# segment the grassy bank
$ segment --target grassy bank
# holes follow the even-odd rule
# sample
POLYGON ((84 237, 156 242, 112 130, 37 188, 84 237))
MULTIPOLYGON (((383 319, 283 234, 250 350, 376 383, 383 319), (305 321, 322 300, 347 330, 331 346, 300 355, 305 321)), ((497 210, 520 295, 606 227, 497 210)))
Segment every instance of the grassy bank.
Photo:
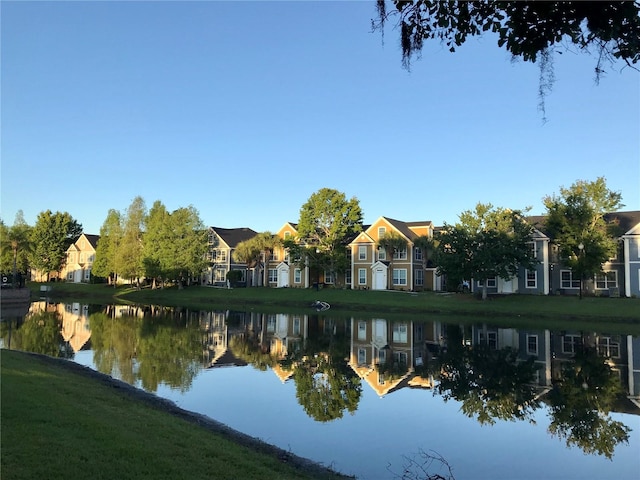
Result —
MULTIPOLYGON (((264 312, 276 311, 281 312, 306 310, 314 300, 322 300, 331 304, 331 311, 337 314, 354 315, 365 313, 415 315, 437 314, 499 319, 503 317, 528 319, 538 321, 589 321, 640 324, 640 299, 593 297, 551 296, 507 295, 482 301, 469 294, 442 294, 431 292, 412 293, 393 291, 368 291, 333 289, 302 289, 248 288, 226 289, 196 286, 180 290, 176 288, 136 290, 128 287, 113 288, 103 285, 86 285, 62 283, 53 283, 49 296, 54 299, 71 299, 93 303, 129 302, 133 303, 188 307, 194 309, 247 309, 258 308, 264 312)), ((39 284, 31 284, 34 294, 39 295, 39 284)))
POLYGON ((2 373, 1 410, 2 476, 3 480, 83 478, 104 479, 266 479, 340 478, 328 471, 273 447, 255 441, 179 409, 162 400, 113 381, 70 362, 39 357, 19 352, 3 350, 0 358, 2 373))

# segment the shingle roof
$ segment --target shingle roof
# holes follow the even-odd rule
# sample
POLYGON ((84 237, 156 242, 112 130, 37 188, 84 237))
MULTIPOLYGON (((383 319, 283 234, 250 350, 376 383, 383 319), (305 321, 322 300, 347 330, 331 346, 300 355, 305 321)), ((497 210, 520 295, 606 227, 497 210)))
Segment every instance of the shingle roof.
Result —
POLYGON ((637 225, 640 224, 640 211, 628 211, 624 212, 616 212, 610 213, 605 215, 605 220, 610 221, 617 221, 621 231, 620 232, 621 235, 627 233, 637 225))
POLYGON ((236 228, 232 228, 210 227, 230 248, 235 248, 239 242, 248 240, 259 234, 258 232, 246 227, 236 228))
POLYGON ((100 237, 99 235, 91 234, 84 234, 87 239, 93 248, 96 249, 98 241, 99 241, 100 237))
POLYGON ((412 240, 419 236, 409 228, 411 226, 426 226, 431 224, 431 221, 413 222, 406 222, 386 217, 382 217, 384 218, 399 231, 409 239, 412 240))

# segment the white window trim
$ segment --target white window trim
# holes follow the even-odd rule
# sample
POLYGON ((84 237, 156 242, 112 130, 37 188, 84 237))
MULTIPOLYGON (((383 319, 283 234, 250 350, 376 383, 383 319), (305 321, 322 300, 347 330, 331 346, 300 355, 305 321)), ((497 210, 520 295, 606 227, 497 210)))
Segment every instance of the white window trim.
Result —
POLYGON ((365 245, 362 245, 358 246, 358 260, 367 260, 367 248, 365 245))
POLYGON ((366 285, 367 281, 366 269, 361 269, 358 269, 358 284, 361 285, 366 285))
POLYGON ((536 335, 529 335, 529 333, 526 337, 526 344, 527 354, 532 355, 538 355, 538 347, 539 349, 538 340, 538 336, 536 335), (529 340, 531 339, 535 339, 535 351, 531 350, 529 346, 529 340))
POLYGON ((524 286, 528 289, 537 289, 537 270, 532 270, 526 269, 525 272, 525 279, 526 285, 524 286), (530 274, 528 273, 533 273, 533 284, 531 285, 529 284, 530 280, 528 275, 530 274))
POLYGON ((560 270, 560 288, 565 289, 578 289, 580 288, 579 283, 579 279, 574 279, 572 270, 560 270), (570 286, 565 286, 566 284, 562 277, 564 272, 568 272, 569 276, 569 280, 568 282, 570 286), (574 283, 575 281, 575 285, 574 287, 574 283))
POLYGON ((607 290, 610 288, 618 288, 618 272, 615 270, 609 270, 595 275, 594 278, 595 290, 607 290), (604 287, 599 287, 598 284, 599 282, 598 277, 600 276, 604 277, 604 287), (613 281, 608 278, 608 274, 614 274, 615 278, 613 281))
POLYGON ((392 279, 393 285, 400 286, 406 286, 408 282, 408 280, 407 269, 393 269, 392 275, 392 279), (400 273, 400 272, 404 272, 404 278, 401 278, 400 273), (396 278, 396 273, 398 273, 398 278, 396 278))

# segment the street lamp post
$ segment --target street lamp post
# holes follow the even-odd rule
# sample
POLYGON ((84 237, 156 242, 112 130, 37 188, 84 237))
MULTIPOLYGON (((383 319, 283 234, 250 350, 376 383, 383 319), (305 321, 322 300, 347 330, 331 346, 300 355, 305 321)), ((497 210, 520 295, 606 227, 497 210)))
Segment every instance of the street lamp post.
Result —
POLYGON ((584 269, 584 245, 581 241, 578 246, 578 248, 580 251, 580 256, 579 260, 580 268, 580 286, 579 299, 582 300, 583 287, 584 269))

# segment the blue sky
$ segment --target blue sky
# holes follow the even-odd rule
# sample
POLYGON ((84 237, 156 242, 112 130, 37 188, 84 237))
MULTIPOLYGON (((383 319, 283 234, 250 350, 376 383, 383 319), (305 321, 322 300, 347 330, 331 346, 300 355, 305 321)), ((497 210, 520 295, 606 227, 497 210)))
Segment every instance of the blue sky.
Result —
POLYGON ((170 210, 193 205, 206 225, 276 231, 287 221, 298 221, 300 208, 320 187, 333 188, 358 198, 368 224, 382 215, 406 221, 431 220, 437 225, 456 222, 460 213, 482 202, 508 208, 532 207, 531 214, 544 214, 542 198, 579 179, 592 180, 604 175, 610 188, 622 192, 626 210, 640 210, 640 73, 617 63, 595 86, 595 58, 570 52, 556 57, 556 84, 546 101, 547 123, 538 109, 538 66, 512 60, 491 36, 471 40, 453 54, 437 43, 429 44, 409 73, 402 68, 397 31, 387 28, 384 40, 371 30, 375 1, 351 2, 1 2, 1 50, 1 218, 10 226, 20 208, 31 225, 42 210, 67 211, 83 225, 86 233, 98 233, 110 208, 125 211, 135 196, 143 196, 148 208, 158 199, 170 210))

